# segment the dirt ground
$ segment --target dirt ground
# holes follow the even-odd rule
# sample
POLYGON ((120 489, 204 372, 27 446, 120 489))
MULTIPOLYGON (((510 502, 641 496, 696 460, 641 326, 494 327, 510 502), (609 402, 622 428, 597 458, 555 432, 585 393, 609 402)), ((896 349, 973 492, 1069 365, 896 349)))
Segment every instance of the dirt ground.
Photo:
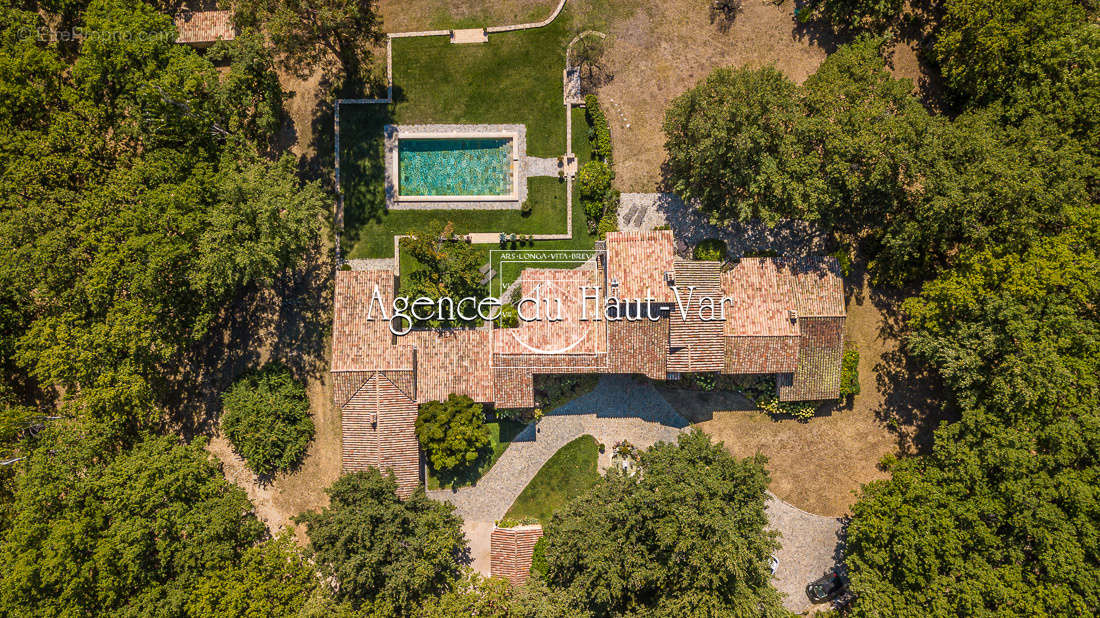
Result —
POLYGON ((641 6, 632 14, 608 25, 611 43, 604 57, 612 80, 597 90, 611 123, 616 166, 616 183, 622 191, 647 192, 658 190, 661 166, 665 158, 662 124, 665 111, 672 99, 692 87, 716 67, 746 65, 756 67, 772 64, 799 84, 813 73, 825 57, 831 42, 799 31, 793 16, 794 1, 777 6, 757 0, 748 0, 732 25, 725 31, 710 22, 706 5, 695 0, 669 0, 641 6))
POLYGON ((845 339, 859 347, 861 392, 850 406, 828 406, 807 424, 792 419, 778 420, 756 410, 751 403, 736 393, 711 393, 665 389, 666 399, 682 414, 740 458, 760 453, 768 457, 767 467, 771 475, 770 489, 780 498, 813 514, 838 517, 847 514, 862 484, 888 476, 878 466, 885 454, 917 452, 928 445, 928 438, 939 419, 940 404, 932 380, 901 364, 892 316, 894 304, 873 294, 864 282, 848 300, 845 339))
POLYGON ((288 526, 292 526, 300 543, 305 544, 307 540, 303 526, 294 524, 290 518, 305 511, 320 509, 329 502, 324 489, 337 479, 341 470, 341 422, 339 413, 332 401, 331 387, 323 377, 309 381, 307 390, 311 404, 311 412, 315 425, 316 434, 299 469, 289 473, 281 473, 264 483, 247 468, 246 464, 224 437, 215 434, 207 448, 221 461, 226 478, 244 489, 253 505, 258 518, 267 525, 273 535, 288 526))

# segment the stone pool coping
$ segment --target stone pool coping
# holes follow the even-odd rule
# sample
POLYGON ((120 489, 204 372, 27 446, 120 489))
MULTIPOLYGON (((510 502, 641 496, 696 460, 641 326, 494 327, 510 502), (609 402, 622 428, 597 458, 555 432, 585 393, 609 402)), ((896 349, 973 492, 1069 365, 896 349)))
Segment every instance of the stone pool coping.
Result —
POLYGON ((527 197, 526 158, 526 126, 521 124, 425 124, 421 125, 385 125, 384 130, 385 193, 388 210, 431 210, 444 209, 467 210, 519 210, 527 197), (398 143, 402 138, 433 139, 477 139, 508 138, 512 140, 512 192, 508 195, 437 196, 403 196, 399 195, 398 172, 398 143))

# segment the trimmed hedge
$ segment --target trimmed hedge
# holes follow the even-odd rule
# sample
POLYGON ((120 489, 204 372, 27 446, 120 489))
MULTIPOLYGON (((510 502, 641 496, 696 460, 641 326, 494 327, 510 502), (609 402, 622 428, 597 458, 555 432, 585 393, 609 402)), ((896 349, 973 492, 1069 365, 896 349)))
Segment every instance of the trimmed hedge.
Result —
POLYGON ((593 135, 590 139, 593 143, 593 155, 610 164, 612 163, 612 154, 609 124, 596 96, 590 93, 585 98, 586 113, 589 123, 592 127, 593 135))
POLYGON ((856 395, 860 393, 860 385, 858 368, 859 360, 859 351, 854 347, 847 347, 844 352, 842 361, 840 394, 842 398, 856 395))

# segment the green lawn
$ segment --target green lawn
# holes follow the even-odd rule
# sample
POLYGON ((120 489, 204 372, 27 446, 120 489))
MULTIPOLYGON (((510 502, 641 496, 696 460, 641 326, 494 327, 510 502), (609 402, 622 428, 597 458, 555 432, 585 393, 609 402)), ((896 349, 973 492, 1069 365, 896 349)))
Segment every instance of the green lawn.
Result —
POLYGON ((594 485, 600 479, 597 471, 598 443, 591 435, 583 435, 562 447, 547 461, 511 506, 503 519, 520 520, 527 518, 537 519, 545 525, 556 510, 594 485))
POLYGON ((509 444, 524 428, 526 424, 507 420, 486 423, 491 435, 491 449, 478 461, 477 465, 456 475, 440 475, 428 466, 427 489, 455 488, 472 485, 491 468, 503 453, 509 444))
MULTIPOLYGON (((574 185, 572 238, 568 240, 548 241, 536 241, 531 245, 515 246, 509 245, 506 249, 527 251, 562 250, 591 250, 597 237, 589 234, 582 205, 574 185)), ((489 220, 491 217, 510 213, 488 211, 404 211, 391 213, 379 228, 384 228, 388 222, 402 220, 408 215, 407 221, 411 223, 431 217, 437 217, 456 222, 456 226, 461 227, 460 220, 468 223, 489 220)), ((591 160, 591 146, 587 139, 588 128, 584 109, 573 109, 573 148, 580 164, 591 160)), ((502 253, 495 253, 499 261, 492 266, 498 273, 487 293, 496 294, 499 287, 506 286, 517 277, 522 269, 527 266, 548 267, 547 263, 536 263, 512 262, 502 266, 499 262, 502 253)), ((385 231, 377 231, 374 239, 364 239, 359 246, 367 246, 371 243, 386 244, 385 249, 379 246, 377 256, 370 253, 369 257, 386 257, 392 255, 392 234, 386 235, 385 231)), ((419 265, 404 253, 401 257, 400 273, 412 273, 419 265)), ((490 251, 502 249, 499 243, 473 245, 483 255, 485 263, 489 261, 490 251)), ((555 227, 535 231, 517 230, 513 233, 531 233, 563 230, 565 223, 565 218, 563 213, 559 222, 554 223, 555 227)), ((579 265, 580 261, 567 261, 551 265, 564 268, 579 265)), ((497 230, 501 228, 491 226, 483 229, 497 230)), ((357 255, 349 257, 366 257, 366 255, 357 255)), ((530 180, 554 180, 535 178, 530 180)))
MULTIPOLYGON (((517 211, 436 210, 432 211, 386 211, 383 191, 382 130, 386 123, 463 123, 524 124, 527 129, 527 152, 534 156, 558 156, 565 152, 564 110, 561 100, 561 74, 564 64, 564 48, 570 37, 571 18, 565 13, 551 25, 537 30, 490 35, 489 44, 455 46, 445 37, 395 39, 393 43, 394 105, 341 105, 340 131, 341 153, 341 183, 344 195, 344 230, 342 242, 347 258, 392 257, 392 236, 407 233, 426 220, 454 222, 456 232, 559 233, 565 230, 565 184, 554 177, 528 178, 530 214, 525 216, 517 211)), ((574 198, 573 237, 570 241, 540 241, 533 249, 590 249, 595 238, 589 237, 580 203, 574 198)), ((573 148, 581 163, 591 159, 583 110, 573 110, 573 148)), ((486 254, 498 244, 483 247, 486 254)))

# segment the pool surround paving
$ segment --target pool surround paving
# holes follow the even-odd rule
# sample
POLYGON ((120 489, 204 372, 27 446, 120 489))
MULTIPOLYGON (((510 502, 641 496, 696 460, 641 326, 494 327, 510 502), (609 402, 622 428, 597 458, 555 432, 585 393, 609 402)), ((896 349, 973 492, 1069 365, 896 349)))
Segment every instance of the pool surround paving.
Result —
POLYGON ((527 197, 526 164, 526 126, 519 124, 448 124, 394 125, 384 126, 385 191, 387 207, 392 210, 519 210, 527 197), (400 140, 405 139, 496 139, 509 138, 512 143, 511 167, 512 179, 512 189, 509 195, 400 195, 399 170, 400 140))

